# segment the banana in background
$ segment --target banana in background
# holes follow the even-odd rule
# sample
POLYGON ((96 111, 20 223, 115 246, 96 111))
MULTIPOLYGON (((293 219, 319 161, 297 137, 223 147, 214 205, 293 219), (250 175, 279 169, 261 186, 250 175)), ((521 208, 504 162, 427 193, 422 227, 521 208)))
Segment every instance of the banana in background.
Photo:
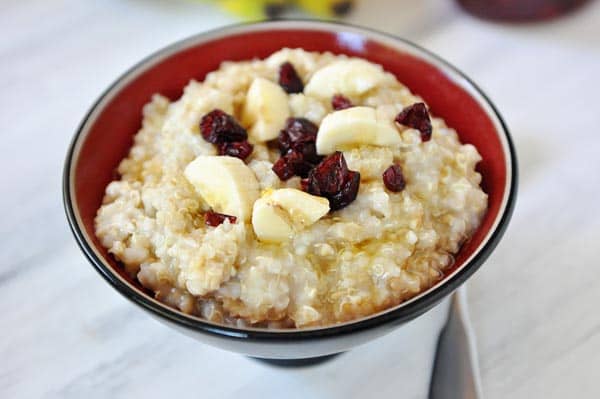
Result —
POLYGON ((225 10, 245 19, 253 20, 264 19, 272 19, 280 16, 286 11, 294 7, 296 7, 310 14, 323 18, 329 18, 340 17, 350 12, 356 0, 213 0, 212 2, 225 10))

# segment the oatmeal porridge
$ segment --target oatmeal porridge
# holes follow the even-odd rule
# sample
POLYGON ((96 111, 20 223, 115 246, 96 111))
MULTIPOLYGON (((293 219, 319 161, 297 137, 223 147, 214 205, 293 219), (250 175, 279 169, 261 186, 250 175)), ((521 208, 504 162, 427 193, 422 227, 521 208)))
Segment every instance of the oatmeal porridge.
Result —
POLYGON ((356 319, 399 304, 437 283, 453 262, 453 256, 478 227, 487 207, 487 196, 480 187, 481 176, 474 170, 481 157, 474 146, 460 143, 457 133, 438 118, 431 116, 425 102, 379 66, 358 58, 286 48, 262 60, 224 63, 201 82, 190 81, 179 100, 172 102, 157 93, 143 109, 143 123, 128 156, 118 165, 119 179, 109 183, 95 221, 96 236, 123 267, 159 300, 186 313, 229 325, 280 328, 323 326, 356 319))

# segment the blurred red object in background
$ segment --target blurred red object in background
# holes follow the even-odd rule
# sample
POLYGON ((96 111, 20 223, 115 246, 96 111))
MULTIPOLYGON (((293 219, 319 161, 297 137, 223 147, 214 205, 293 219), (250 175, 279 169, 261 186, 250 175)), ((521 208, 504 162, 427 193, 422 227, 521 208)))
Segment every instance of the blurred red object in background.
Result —
POLYGON ((522 22, 551 19, 564 14, 588 2, 590 0, 457 0, 460 5, 472 14, 482 18, 503 21, 509 21, 522 22))

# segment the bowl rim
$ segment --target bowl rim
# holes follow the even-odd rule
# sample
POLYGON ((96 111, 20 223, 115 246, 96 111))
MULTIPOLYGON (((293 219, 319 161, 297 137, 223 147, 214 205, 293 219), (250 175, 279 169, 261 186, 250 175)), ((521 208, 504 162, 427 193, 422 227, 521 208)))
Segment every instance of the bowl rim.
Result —
POLYGON ((428 310, 461 285, 485 262, 504 234, 515 207, 518 181, 518 168, 515 148, 506 124, 495 106, 486 94, 463 72, 436 54, 406 39, 370 28, 334 21, 320 21, 300 19, 239 23, 208 30, 175 42, 152 53, 122 73, 108 88, 104 90, 90 108, 79 125, 69 145, 64 164, 62 187, 63 204, 69 225, 78 245, 88 260, 100 275, 123 296, 150 313, 185 329, 220 337, 266 342, 280 342, 317 339, 352 334, 392 322, 399 324, 409 321, 428 310), (359 319, 323 327, 292 329, 273 329, 246 327, 241 328, 210 322, 199 317, 185 314, 141 292, 112 270, 111 266, 105 263, 86 233, 74 204, 73 179, 75 160, 86 131, 111 97, 130 81, 163 59, 198 44, 236 34, 259 31, 284 29, 312 30, 360 35, 372 40, 398 48, 399 43, 403 50, 436 67, 473 97, 494 123, 504 150, 507 170, 506 185, 501 206, 492 226, 482 242, 462 265, 431 287, 412 298, 395 306, 359 319))

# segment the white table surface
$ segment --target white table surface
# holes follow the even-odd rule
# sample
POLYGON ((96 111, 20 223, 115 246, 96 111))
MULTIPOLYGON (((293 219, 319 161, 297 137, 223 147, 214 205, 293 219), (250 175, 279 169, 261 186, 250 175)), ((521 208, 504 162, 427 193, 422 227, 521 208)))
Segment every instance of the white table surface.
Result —
MULTIPOLYGON (((155 322, 113 291, 85 261, 68 230, 61 203, 61 169, 67 145, 79 121, 97 96, 125 69, 154 50, 199 31, 233 22, 233 18, 206 5, 178 0, 2 0, 0 4, 0 214, 0 397, 165 397, 171 393, 203 397, 366 397, 368 392, 378 392, 377 397, 423 398, 413 381, 425 381, 430 371, 420 366, 418 349, 408 350, 400 342, 408 330, 362 347, 320 368, 297 371, 275 370, 243 357, 202 345, 155 322)), ((402 35, 434 51, 461 68, 487 91, 506 119, 515 139, 521 167, 519 199, 512 223, 502 243, 470 284, 470 304, 478 343, 484 392, 487 398, 596 398, 600 396, 600 265, 597 258, 600 239, 600 4, 597 0, 581 12, 550 24, 515 26, 484 23, 462 13, 448 0, 363 1, 350 21, 402 35), (396 13, 385 9, 399 3, 396 13)))

